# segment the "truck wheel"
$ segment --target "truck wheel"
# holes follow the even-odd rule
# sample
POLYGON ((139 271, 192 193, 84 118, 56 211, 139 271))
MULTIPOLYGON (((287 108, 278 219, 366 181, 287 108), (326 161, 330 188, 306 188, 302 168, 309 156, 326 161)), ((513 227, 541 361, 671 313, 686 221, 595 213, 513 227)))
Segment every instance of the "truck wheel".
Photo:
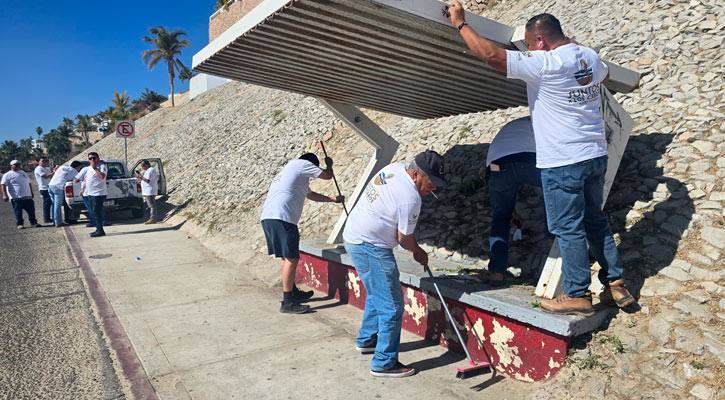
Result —
POLYGON ((131 208, 132 215, 134 218, 138 218, 143 217, 144 213, 144 210, 141 208, 133 208, 132 210, 131 208))

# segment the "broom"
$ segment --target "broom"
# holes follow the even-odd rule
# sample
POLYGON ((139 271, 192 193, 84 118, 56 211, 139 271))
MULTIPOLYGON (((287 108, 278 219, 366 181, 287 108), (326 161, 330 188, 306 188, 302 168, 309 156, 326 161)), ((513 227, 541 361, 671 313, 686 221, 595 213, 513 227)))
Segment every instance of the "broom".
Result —
POLYGON ((431 279, 447 315, 469 361, 470 365, 466 367, 458 367, 456 377, 460 379, 466 379, 480 374, 484 372, 484 369, 490 369, 490 362, 484 362, 476 363, 472 358, 462 337, 450 312, 441 293, 430 268, 426 265, 424 268, 428 273, 431 279))
MULTIPOLYGON (((332 178, 337 189, 339 196, 342 196, 338 183, 333 172, 332 178)), ((326 158, 328 158, 322 139, 320 142, 321 147, 326 158)), ((343 199, 342 205, 345 212, 349 218, 349 214, 344 201, 343 199)))

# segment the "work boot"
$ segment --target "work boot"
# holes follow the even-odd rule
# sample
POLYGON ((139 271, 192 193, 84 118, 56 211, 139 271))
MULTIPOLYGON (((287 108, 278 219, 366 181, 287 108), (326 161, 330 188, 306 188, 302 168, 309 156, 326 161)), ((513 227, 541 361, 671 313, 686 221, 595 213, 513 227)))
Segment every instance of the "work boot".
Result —
POLYGON ((618 307, 622 308, 634 303, 635 299, 633 297, 628 291, 623 280, 619 279, 606 285, 603 292, 599 296, 600 302, 606 304, 616 303, 618 307))
POLYGON ((490 273, 488 277, 488 283, 493 286, 501 286, 504 282, 504 274, 502 273, 490 273))
POLYGON ((307 312, 310 310, 310 306, 301 304, 297 302, 293 301, 287 303, 283 302, 281 303, 280 312, 283 313, 302 314, 307 312))
POLYGON ((301 303, 307 301, 314 295, 314 291, 310 290, 311 291, 303 291, 299 290, 296 286, 294 288, 293 286, 292 296, 292 300, 296 302, 301 303))
POLYGON ((591 294, 582 297, 572 298, 564 293, 562 293, 554 299, 541 301, 541 307, 543 311, 554 314, 567 315, 578 315, 588 317, 594 315, 595 311, 592 305, 591 294))

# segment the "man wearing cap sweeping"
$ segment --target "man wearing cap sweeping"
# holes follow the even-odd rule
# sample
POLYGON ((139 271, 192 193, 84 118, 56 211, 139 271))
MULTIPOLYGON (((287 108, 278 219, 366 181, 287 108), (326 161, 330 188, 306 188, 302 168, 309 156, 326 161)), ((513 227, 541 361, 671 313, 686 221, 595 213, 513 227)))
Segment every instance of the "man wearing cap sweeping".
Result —
POLYGON ((626 288, 623 278, 623 267, 613 237, 607 215, 602 211, 604 183, 608 160, 605 126, 599 107, 601 102, 601 84, 609 79, 609 69, 594 50, 581 45, 564 35, 560 22, 552 14, 540 14, 530 18, 525 27, 525 43, 530 51, 524 52, 507 50, 480 36, 466 22, 463 6, 455 0, 449 8, 451 22, 468 46, 477 57, 509 78, 525 80, 535 136, 537 167, 541 169, 542 185, 549 229, 557 238, 562 257, 563 293, 555 298, 541 303, 541 309, 550 313, 590 316, 595 314, 588 288, 591 282, 591 275, 587 244, 600 265, 599 279, 606 288, 599 299, 624 307, 636 301, 626 288))
POLYGON ((299 261, 299 231, 297 225, 301 216, 305 198, 318 202, 333 202, 340 203, 344 201, 344 196, 327 196, 311 191, 308 180, 318 178, 329 181, 333 176, 333 159, 325 157, 326 169, 322 170, 319 166, 319 159, 313 153, 305 153, 298 159, 290 161, 273 179, 260 217, 267 244, 268 253, 282 259, 281 269, 282 273, 283 297, 280 312, 285 313, 300 314, 308 312, 310 307, 301 303, 310 299, 314 291, 300 291, 295 284, 296 267, 299 261))
POLYGON ((24 229, 24 223, 22 213, 23 209, 27 213, 29 221, 32 227, 40 227, 35 217, 34 198, 30 180, 26 172, 21 169, 21 162, 13 159, 10 163, 11 170, 4 174, 0 180, 0 189, 2 192, 3 201, 7 202, 10 201, 12 205, 18 229, 24 229))
POLYGON ((436 152, 429 150, 417 155, 408 167, 401 163, 393 163, 380 170, 370 182, 352 211, 343 232, 344 245, 367 292, 364 314, 356 341, 356 349, 362 353, 375 352, 371 364, 371 375, 378 377, 405 377, 415 374, 415 369, 399 363, 398 356, 404 306, 403 293, 393 249, 399 244, 405 249, 413 252, 414 259, 426 268, 428 263, 428 255, 417 243, 413 235, 421 209, 422 197, 447 184, 443 176, 443 158, 436 152))

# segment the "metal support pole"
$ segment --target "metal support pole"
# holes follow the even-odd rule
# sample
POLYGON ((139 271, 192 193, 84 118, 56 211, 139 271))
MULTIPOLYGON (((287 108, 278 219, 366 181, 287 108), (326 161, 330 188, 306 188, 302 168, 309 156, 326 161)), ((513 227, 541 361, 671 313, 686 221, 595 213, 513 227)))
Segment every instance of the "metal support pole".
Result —
POLYGON ((126 165, 128 165, 127 150, 127 138, 124 137, 124 149, 125 161, 126 165))
MULTIPOLYGON (((376 172, 391 162, 400 144, 387 134, 361 111, 356 107, 349 104, 329 100, 317 99, 338 117, 374 147, 375 152, 371 157, 359 180, 353 193, 349 198, 350 212, 354 208, 368 182, 376 172)), ((330 244, 340 243, 342 239, 342 233, 347 217, 343 211, 334 227, 327 241, 330 244)))

